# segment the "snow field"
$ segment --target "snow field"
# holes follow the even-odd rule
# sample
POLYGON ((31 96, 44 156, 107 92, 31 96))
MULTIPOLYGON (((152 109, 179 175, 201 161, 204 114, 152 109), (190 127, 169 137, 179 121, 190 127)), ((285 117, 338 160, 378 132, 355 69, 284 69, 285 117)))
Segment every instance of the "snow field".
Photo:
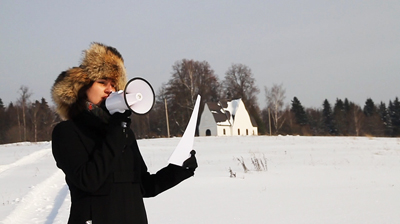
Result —
MULTIPOLYGON (((194 224, 215 223, 286 223, 400 223, 400 175, 400 139, 395 138, 333 137, 259 136, 239 137, 196 137, 194 147, 199 166, 194 177, 163 193, 154 198, 145 199, 149 223, 190 223, 194 224), (266 157, 268 171, 255 171, 251 158, 262 159, 266 157), (245 173, 238 158, 242 159, 249 170, 245 173), (237 175, 234 179, 230 177, 229 168, 237 175)), ((1 198, 0 223, 8 224, 29 223, 67 223, 70 202, 68 189, 65 183, 63 173, 56 168, 51 152, 51 142, 24 143, 0 145, 0 194, 1 198)), ((149 139, 137 141, 150 172, 154 173, 164 166, 181 138, 149 139)))

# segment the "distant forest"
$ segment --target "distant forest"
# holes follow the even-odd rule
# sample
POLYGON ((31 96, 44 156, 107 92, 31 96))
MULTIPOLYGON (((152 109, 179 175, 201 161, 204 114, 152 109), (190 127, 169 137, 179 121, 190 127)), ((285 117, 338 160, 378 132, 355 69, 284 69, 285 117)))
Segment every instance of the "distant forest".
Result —
MULTIPOLYGON (((292 135, 315 136, 365 136, 388 137, 400 137, 400 103, 397 96, 389 100, 387 105, 383 102, 376 103, 371 98, 367 98, 364 105, 358 105, 347 99, 337 99, 332 104, 327 100, 321 101, 321 108, 305 108, 297 97, 292 98, 290 105, 284 105, 285 91, 283 85, 274 84, 270 87, 264 86, 264 92, 266 100, 266 108, 260 108, 257 103, 257 96, 260 92, 259 88, 255 85, 256 81, 249 67, 242 64, 232 64, 225 73, 224 79, 220 81, 206 61, 198 61, 183 59, 172 66, 171 78, 161 86, 156 95, 156 102, 153 109, 147 115, 137 115, 133 114, 131 127, 134 131, 137 138, 155 138, 171 136, 181 136, 184 132, 194 106, 197 95, 201 95, 200 114, 206 102, 217 102, 222 99, 242 99, 253 121, 257 124, 260 135, 292 135)), ((54 108, 50 107, 46 99, 32 100, 29 87, 21 85, 17 100, 6 107, 0 97, 0 144, 28 141, 33 142, 51 140, 51 134, 55 125, 61 121, 55 112, 54 108)))

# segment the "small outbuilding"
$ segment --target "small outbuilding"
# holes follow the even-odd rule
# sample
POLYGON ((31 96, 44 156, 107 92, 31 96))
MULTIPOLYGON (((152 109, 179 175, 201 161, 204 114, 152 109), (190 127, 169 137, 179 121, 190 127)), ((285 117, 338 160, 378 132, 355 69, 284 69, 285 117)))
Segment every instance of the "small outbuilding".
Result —
POLYGON ((211 102, 206 103, 203 112, 201 116, 199 127, 199 136, 233 136, 258 135, 258 131, 257 126, 251 117, 246 109, 244 104, 240 98, 235 100, 221 100, 219 103, 211 102))

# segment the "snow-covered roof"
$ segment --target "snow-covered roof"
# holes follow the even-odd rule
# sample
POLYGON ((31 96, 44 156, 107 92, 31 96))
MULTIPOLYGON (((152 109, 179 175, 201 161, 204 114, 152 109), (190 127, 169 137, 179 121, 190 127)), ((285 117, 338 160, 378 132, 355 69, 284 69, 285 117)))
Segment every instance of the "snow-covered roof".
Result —
POLYGON ((220 123, 229 120, 229 119, 231 115, 229 111, 225 110, 224 109, 221 105, 220 103, 210 102, 208 102, 207 105, 211 112, 213 116, 216 123, 220 123))
MULTIPOLYGON (((217 102, 208 102, 206 103, 212 114, 217 125, 229 126, 233 125, 236 113, 239 107, 241 100, 240 98, 238 99, 231 100, 223 99, 216 103, 217 102)), ((255 127, 257 126, 253 118, 250 116, 251 121, 253 126, 255 127)))
POLYGON ((241 100, 242 99, 235 99, 237 100, 232 100, 229 102, 227 102, 227 106, 226 110, 230 111, 233 116, 237 115, 236 114, 236 112, 239 106, 239 104, 241 100))
POLYGON ((234 117, 239 106, 241 99, 229 100, 223 99, 225 100, 220 100, 218 103, 214 102, 208 102, 207 104, 214 118, 215 122, 219 125, 232 125, 234 120, 234 117))

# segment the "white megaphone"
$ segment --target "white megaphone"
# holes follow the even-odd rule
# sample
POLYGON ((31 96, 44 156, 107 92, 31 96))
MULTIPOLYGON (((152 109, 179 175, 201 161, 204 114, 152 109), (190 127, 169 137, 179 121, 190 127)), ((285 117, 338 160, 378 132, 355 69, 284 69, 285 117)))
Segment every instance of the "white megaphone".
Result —
POLYGON ((110 114, 113 114, 117 112, 122 113, 127 110, 130 110, 135 113, 141 115, 148 113, 152 108, 155 102, 155 95, 152 87, 146 80, 142 78, 137 77, 128 81, 123 92, 121 89, 120 91, 111 93, 105 102, 105 105, 110 114))

